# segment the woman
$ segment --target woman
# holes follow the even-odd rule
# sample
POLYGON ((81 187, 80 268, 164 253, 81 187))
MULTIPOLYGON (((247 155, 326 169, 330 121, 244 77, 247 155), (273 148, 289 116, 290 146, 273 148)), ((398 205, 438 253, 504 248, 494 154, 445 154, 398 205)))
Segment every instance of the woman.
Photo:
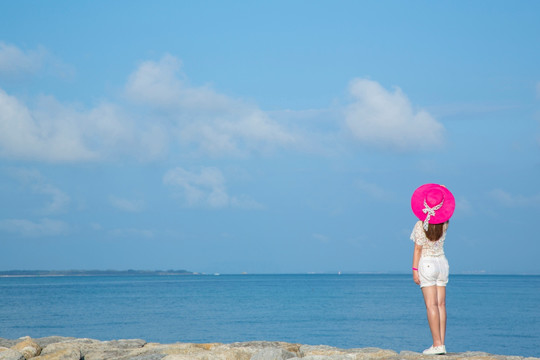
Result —
POLYGON ((455 199, 451 192, 443 185, 433 184, 425 184, 416 189, 411 200, 411 205, 413 212, 419 220, 415 225, 411 237, 415 244, 412 269, 414 282, 420 286, 422 290, 426 307, 428 321, 433 340, 433 345, 422 353, 427 354, 446 354, 445 342, 446 324, 446 285, 448 281, 449 265, 444 253, 444 243, 449 220, 455 210, 455 199))

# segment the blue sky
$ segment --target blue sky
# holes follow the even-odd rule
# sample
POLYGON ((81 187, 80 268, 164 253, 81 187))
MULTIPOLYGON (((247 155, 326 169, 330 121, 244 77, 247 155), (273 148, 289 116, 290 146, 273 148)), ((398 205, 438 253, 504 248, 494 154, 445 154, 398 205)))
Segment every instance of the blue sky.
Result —
POLYGON ((319 1, 76 1, 15 1, 0 4, 0 269, 184 269, 205 273, 409 272, 413 245, 409 238, 415 219, 408 204, 413 190, 425 182, 443 183, 456 195, 457 207, 449 229, 446 248, 452 272, 540 273, 540 239, 536 229, 540 212, 540 21, 540 3, 533 1, 415 2, 319 1))

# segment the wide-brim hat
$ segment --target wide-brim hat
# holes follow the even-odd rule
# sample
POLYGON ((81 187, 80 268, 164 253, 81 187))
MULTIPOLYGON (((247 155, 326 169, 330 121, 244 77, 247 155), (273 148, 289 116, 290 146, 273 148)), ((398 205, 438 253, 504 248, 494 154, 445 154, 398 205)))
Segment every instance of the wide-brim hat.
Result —
POLYGON ((413 194, 411 200, 411 207, 413 212, 418 219, 424 222, 424 227, 427 231, 428 224, 439 224, 448 221, 454 213, 455 205, 455 199, 452 193, 444 186, 437 184, 424 184, 416 189, 413 194))

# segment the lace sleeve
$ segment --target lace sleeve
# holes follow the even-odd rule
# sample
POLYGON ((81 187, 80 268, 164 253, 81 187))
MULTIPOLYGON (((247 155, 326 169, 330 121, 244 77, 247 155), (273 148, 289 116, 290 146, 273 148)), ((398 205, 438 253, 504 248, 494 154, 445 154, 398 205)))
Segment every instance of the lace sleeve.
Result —
POLYGON ((418 245, 422 246, 425 245, 426 241, 425 233, 424 233, 421 220, 415 224, 415 225, 410 238, 413 241, 418 245))

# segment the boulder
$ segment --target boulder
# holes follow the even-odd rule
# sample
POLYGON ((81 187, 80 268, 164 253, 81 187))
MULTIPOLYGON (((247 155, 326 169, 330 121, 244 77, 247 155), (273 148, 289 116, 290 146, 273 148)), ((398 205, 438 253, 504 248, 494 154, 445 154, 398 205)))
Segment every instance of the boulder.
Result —
POLYGON ((100 343, 100 346, 117 349, 128 349, 141 348, 146 345, 146 341, 141 339, 120 339, 122 340, 117 340, 105 341, 100 343))
POLYGON ((302 345, 299 349, 300 356, 298 357, 305 358, 311 356, 316 356, 320 355, 324 356, 339 355, 346 355, 345 350, 325 345, 302 345))
POLYGON ((42 349, 49 345, 54 343, 58 343, 72 340, 76 340, 76 338, 70 337, 53 336, 49 336, 49 337, 38 338, 34 339, 35 342, 39 344, 42 349))
POLYGON ((168 356, 175 356, 179 357, 184 356, 190 356, 200 358, 204 358, 205 356, 209 356, 214 353, 214 349, 224 344, 216 343, 199 344, 189 343, 177 343, 168 345, 148 346, 144 347, 155 351, 159 351, 164 354, 168 356))
POLYGON ((300 344, 296 344, 276 341, 251 341, 249 342, 240 342, 234 343, 227 345, 231 348, 242 348, 249 349, 253 351, 257 352, 263 349, 272 348, 280 348, 290 352, 292 352, 297 356, 300 352, 300 344))
POLYGON ((388 350, 377 348, 373 348, 371 347, 369 348, 352 349, 347 352, 355 355, 355 360, 372 360, 385 359, 398 358, 398 353, 392 350, 388 350))
POLYGON ((84 360, 159 360, 163 359, 166 355, 159 353, 148 353, 134 352, 123 350, 119 350, 115 351, 105 351, 101 352, 97 351, 88 353, 84 358, 84 360))
POLYGON ((290 359, 296 357, 296 354, 281 348, 266 348, 259 351, 251 357, 251 360, 285 360, 290 359))
POLYGON ((46 354, 35 357, 33 360, 81 360, 81 354, 79 350, 73 347, 69 348, 60 349, 55 352, 49 352, 46 354))
POLYGON ((57 353, 63 351, 72 351, 72 350, 80 353, 80 348, 79 344, 68 342, 70 341, 64 341, 66 342, 52 343, 43 348, 40 355, 42 357, 46 355, 57 353))
POLYGON ((300 358, 294 358, 290 360, 353 360, 356 358, 352 355, 348 354, 335 354, 331 355, 310 355, 300 358))
MULTIPOLYGON (((42 354, 52 354, 57 353, 62 350, 71 350, 78 351, 81 357, 87 360, 110 360, 117 359, 140 358, 141 354, 139 350, 143 348, 147 341, 138 339, 122 340, 102 341, 91 339, 69 339, 58 343, 51 343, 43 349, 42 354)), ((158 360, 166 355, 149 355, 153 358, 147 360, 158 360)))
POLYGON ((99 350, 103 350, 107 349, 107 346, 102 346, 103 342, 98 340, 91 339, 85 338, 81 338, 65 339, 65 337, 62 341, 55 343, 51 343, 42 349, 41 355, 46 355, 51 353, 55 353, 61 350, 74 350, 79 352, 82 358, 89 352, 99 350))
POLYGON ((39 344, 37 344, 34 340, 29 337, 25 337, 23 341, 19 342, 12 347, 12 349, 17 351, 21 353, 26 358, 24 359, 29 359, 39 355, 40 354, 42 349, 39 344))
POLYGON ((4 347, 0 347, 0 360, 25 360, 25 357, 19 352, 15 350, 4 347))
POLYGON ((10 348, 18 342, 15 340, 0 338, 0 347, 5 348, 10 348))

